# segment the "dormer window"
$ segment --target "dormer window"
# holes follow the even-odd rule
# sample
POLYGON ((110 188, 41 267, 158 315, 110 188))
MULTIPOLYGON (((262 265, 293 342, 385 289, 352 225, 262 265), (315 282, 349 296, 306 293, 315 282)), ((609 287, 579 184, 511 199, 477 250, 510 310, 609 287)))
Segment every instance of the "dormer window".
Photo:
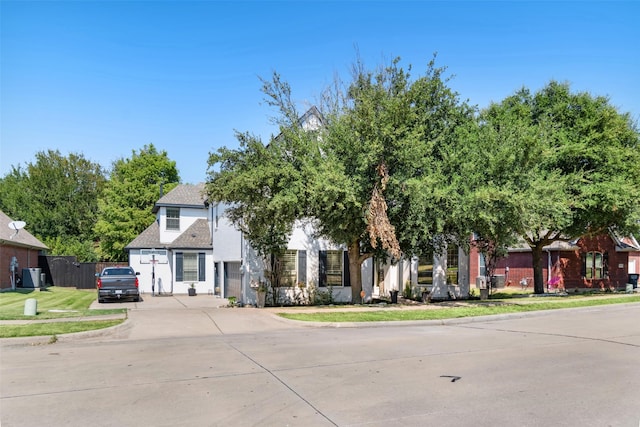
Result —
POLYGON ((175 230, 180 231, 180 208, 176 208, 172 207, 172 208, 166 207, 166 230, 175 230))

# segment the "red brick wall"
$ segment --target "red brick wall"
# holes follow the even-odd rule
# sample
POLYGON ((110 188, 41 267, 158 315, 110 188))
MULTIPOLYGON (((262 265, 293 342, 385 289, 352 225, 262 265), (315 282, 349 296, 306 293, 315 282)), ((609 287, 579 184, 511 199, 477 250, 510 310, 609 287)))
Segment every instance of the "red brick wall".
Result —
POLYGON ((11 259, 14 255, 18 260, 19 265, 17 273, 22 275, 22 269, 27 268, 38 268, 38 257, 39 251, 22 247, 3 244, 0 244, 0 289, 4 289, 11 288, 11 276, 10 265, 11 259))
MULTIPOLYGON (((551 251, 551 257, 552 275, 560 274, 565 289, 585 288, 600 289, 614 288, 624 289, 628 280, 628 267, 630 259, 636 259, 636 273, 640 273, 640 252, 616 252, 614 240, 607 234, 592 238, 581 238, 578 242, 579 251, 551 251), (608 258, 608 278, 596 280, 586 280, 583 276, 582 254, 591 251, 606 253, 608 258)), ((497 275, 505 275, 506 282, 512 286, 519 286, 520 280, 524 277, 528 278, 531 287, 533 283, 533 275, 532 256, 530 251, 511 252, 507 257, 499 261, 495 273, 497 275), (505 271, 508 265, 509 271, 505 271)), ((471 247, 469 263, 471 283, 475 285, 475 279, 479 274, 479 258, 477 248, 471 247)), ((549 260, 545 251, 542 258, 543 279, 546 286, 549 275, 548 266, 549 260)))
MULTIPOLYGON (((529 250, 522 252, 512 252, 505 258, 499 261, 496 270, 495 274, 500 275, 505 275, 507 285, 512 286, 519 286, 520 279, 527 278, 530 287, 533 288, 533 265, 532 254, 529 250), (509 272, 506 271, 506 267, 509 267, 509 272)), ((547 259, 543 258, 542 262, 543 272, 543 276, 546 280, 547 274, 547 259)))
MULTIPOLYGON (((505 286, 518 286, 521 279, 527 277, 529 284, 533 288, 533 278, 532 255, 531 251, 524 251, 522 252, 512 252, 505 258, 499 260, 494 275, 505 275, 505 286), (509 267, 509 272, 506 271, 506 267, 509 267)), ((472 287, 475 283, 475 279, 479 274, 480 270, 479 259, 479 253, 476 247, 471 246, 469 260, 470 276, 472 287)), ((543 274, 546 282, 547 266, 547 258, 542 261, 543 267, 543 274)))
POLYGON ((578 257, 571 266, 571 274, 577 278, 571 282, 577 287, 585 287, 597 289, 616 288, 625 288, 628 278, 628 270, 629 252, 616 252, 614 240, 607 235, 590 238, 583 238, 579 240, 578 244, 581 253, 585 253, 589 251, 596 251, 606 253, 608 257, 608 279, 591 280, 583 279, 581 275, 582 265, 582 258, 578 257))

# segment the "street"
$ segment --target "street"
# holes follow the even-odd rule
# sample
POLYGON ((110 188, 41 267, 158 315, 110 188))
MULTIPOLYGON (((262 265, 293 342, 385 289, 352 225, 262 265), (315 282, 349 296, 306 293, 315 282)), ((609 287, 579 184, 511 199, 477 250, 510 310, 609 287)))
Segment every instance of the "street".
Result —
POLYGON ((524 316, 468 321, 453 321, 442 326, 432 322, 360 327, 329 327, 307 326, 274 318, 270 310, 180 306, 163 310, 131 309, 129 325, 104 335, 60 341, 54 344, 20 345, 3 340, 1 356, 1 426, 431 426, 636 426, 640 425, 640 304, 624 304, 585 309, 569 309, 524 316))

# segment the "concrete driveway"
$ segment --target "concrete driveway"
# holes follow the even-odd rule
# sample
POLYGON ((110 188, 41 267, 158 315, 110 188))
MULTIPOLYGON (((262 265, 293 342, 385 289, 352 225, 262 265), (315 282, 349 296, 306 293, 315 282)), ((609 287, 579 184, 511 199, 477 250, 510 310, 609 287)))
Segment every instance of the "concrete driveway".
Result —
POLYGON ((208 295, 199 295, 191 297, 186 295, 158 296, 143 295, 141 302, 112 302, 100 304, 96 301, 90 307, 99 309, 112 308, 128 308, 128 319, 124 324, 104 333, 113 339, 127 339, 132 340, 164 338, 210 336, 228 334, 257 333, 285 328, 302 327, 303 324, 288 321, 275 316, 271 310, 260 310, 253 308, 230 308, 226 299, 208 295))

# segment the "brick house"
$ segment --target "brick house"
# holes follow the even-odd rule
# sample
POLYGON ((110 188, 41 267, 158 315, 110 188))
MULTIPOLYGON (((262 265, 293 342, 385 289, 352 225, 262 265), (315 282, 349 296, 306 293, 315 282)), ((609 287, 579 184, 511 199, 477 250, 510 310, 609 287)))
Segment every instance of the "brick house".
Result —
POLYGON ((21 277, 24 269, 33 268, 38 268, 38 256, 44 251, 49 248, 32 235, 25 229, 17 230, 9 226, 13 220, 0 210, 0 290, 12 289, 12 282, 14 275, 11 269, 12 261, 17 263, 17 267, 15 270, 15 278, 21 277))
MULTIPOLYGON (((640 246, 634 237, 618 237, 613 232, 595 237, 583 237, 571 242, 556 242, 543 248, 546 256, 541 262, 545 289, 548 289, 551 281, 551 290, 555 290, 557 286, 569 290, 625 290, 627 285, 640 270, 640 246), (554 283, 554 276, 558 282, 556 287, 554 283)), ((523 278, 527 279, 529 286, 533 286, 533 269, 531 251, 526 245, 510 248, 508 256, 498 262, 495 274, 498 279, 494 282, 499 286, 518 286, 523 278)), ((473 247, 470 253, 470 275, 474 277, 484 274, 483 256, 473 247)))

